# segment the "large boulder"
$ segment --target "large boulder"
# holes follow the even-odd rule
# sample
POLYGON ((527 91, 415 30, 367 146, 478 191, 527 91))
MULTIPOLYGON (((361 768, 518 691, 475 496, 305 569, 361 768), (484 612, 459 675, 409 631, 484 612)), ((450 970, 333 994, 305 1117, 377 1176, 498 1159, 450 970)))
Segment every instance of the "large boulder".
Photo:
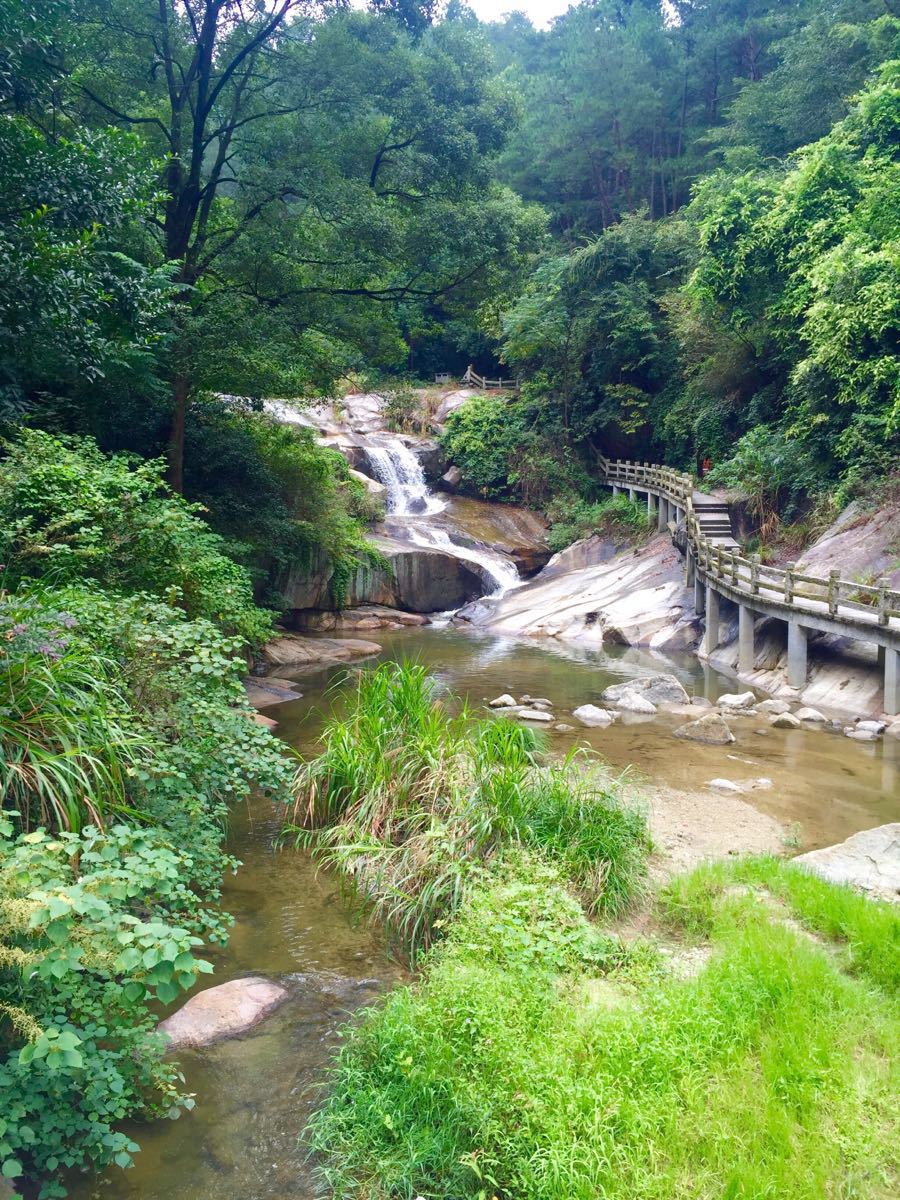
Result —
POLYGON ((441 445, 437 440, 426 438, 418 438, 414 439, 407 439, 408 445, 419 461, 426 479, 429 483, 434 484, 438 482, 448 466, 446 455, 441 445))
POLYGON ((293 625, 302 632, 365 631, 380 629, 394 629, 426 625, 430 623, 428 616, 379 605, 363 605, 359 607, 337 611, 307 611, 294 614, 293 625))
POLYGON ((621 701, 626 698, 638 696, 654 705, 667 704, 686 704, 690 702, 690 698, 686 690, 673 674, 659 674, 646 677, 639 677, 605 688, 601 698, 606 702, 622 707, 621 701))
POLYGON ((462 472, 458 466, 451 465, 440 478, 437 486, 442 490, 450 492, 455 492, 459 487, 462 481, 462 472))
POLYGON ((679 738, 712 745, 725 745, 734 742, 735 738, 725 719, 719 714, 714 712, 679 727, 674 731, 674 735, 679 738))
POLYGON ((746 710, 753 707, 756 699, 753 692, 749 691, 741 693, 727 693, 720 696, 717 703, 721 708, 729 710, 746 710))
POLYGON ((894 822, 858 833, 839 844, 805 853, 794 858, 793 862, 835 884, 847 884, 862 889, 873 897, 900 902, 900 822, 894 822))
POLYGON ((195 994, 178 1010, 159 1024, 158 1029, 167 1038, 167 1049, 176 1050, 187 1047, 196 1048, 245 1032, 257 1024, 287 997, 287 989, 277 982, 261 977, 247 977, 233 980, 195 994))

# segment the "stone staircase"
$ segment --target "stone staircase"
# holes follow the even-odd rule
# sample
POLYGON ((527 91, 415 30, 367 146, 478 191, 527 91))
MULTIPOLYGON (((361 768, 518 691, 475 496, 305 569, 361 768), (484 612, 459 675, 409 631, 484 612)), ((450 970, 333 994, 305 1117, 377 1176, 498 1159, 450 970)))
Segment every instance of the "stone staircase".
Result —
POLYGON ((695 490, 692 496, 693 508, 701 533, 715 545, 732 549, 740 547, 734 537, 727 503, 695 490))

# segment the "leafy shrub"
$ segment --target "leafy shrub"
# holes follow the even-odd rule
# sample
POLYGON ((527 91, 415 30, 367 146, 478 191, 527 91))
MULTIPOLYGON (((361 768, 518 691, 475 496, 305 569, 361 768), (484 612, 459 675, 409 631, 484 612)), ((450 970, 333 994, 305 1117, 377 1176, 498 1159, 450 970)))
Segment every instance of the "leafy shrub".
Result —
POLYGON ((796 505, 819 482, 813 462, 800 446, 778 429, 758 425, 742 436, 737 442, 730 458, 712 468, 705 478, 705 485, 738 488, 747 493, 752 514, 758 522, 763 536, 771 535, 777 527, 779 511, 796 505))
POLYGON ((145 462, 123 456, 105 457, 90 439, 58 438, 32 429, 6 445, 6 456, 0 463, 0 561, 4 562, 6 587, 15 587, 21 580, 44 579, 58 584, 92 578, 104 587, 125 592, 146 591, 161 595, 193 616, 205 616, 254 645, 265 639, 271 628, 271 616, 255 606, 247 572, 223 554, 223 543, 198 516, 199 508, 170 493, 163 480, 163 462, 145 462))
MULTIPOLYGON (((57 1173, 63 1167, 127 1166, 137 1146, 116 1127, 123 1117, 140 1113, 176 1113, 193 1102, 179 1092, 177 1067, 162 1062, 162 1041, 154 1033, 156 1018, 149 1005, 170 1002, 213 967, 195 956, 205 926, 204 901, 184 882, 192 877, 190 852, 174 848, 160 831, 117 825, 103 834, 91 825, 79 833, 48 834, 41 830, 15 837, 13 818, 0 813, 0 1087, 4 1100, 0 1123, 0 1172, 10 1178, 57 1173)), ((41 1189, 41 1196, 60 1196, 65 1190, 50 1181, 41 1189)))
POLYGON ((527 432, 521 410, 505 398, 485 394, 471 398, 449 415, 442 439, 444 449, 449 459, 460 468, 465 484, 480 495, 489 498, 508 498, 511 490, 510 475, 515 469, 515 456, 527 432))
POLYGON ((318 856, 343 871, 360 897, 371 905, 402 948, 415 958, 459 907, 480 864, 489 863, 505 846, 518 845, 544 851, 567 875, 594 911, 621 912, 642 885, 647 835, 644 817, 621 801, 619 783, 575 753, 559 764, 541 765, 534 732, 508 720, 476 722, 465 708, 451 716, 423 666, 387 663, 361 676, 350 715, 332 720, 324 731, 324 753, 299 769, 292 827, 300 842, 312 844, 318 856))
POLYGON ((228 553, 249 568, 266 602, 279 605, 278 578, 290 569, 316 567, 322 558, 337 574, 352 573, 360 564, 372 561, 373 551, 365 536, 365 526, 383 517, 383 507, 371 498, 365 487, 351 476, 346 459, 337 451, 317 443, 313 431, 297 425, 279 422, 262 413, 225 408, 217 399, 196 404, 187 442, 187 488, 208 511, 208 522, 227 539, 228 553))
POLYGON ((645 506, 629 500, 627 496, 622 493, 594 503, 582 499, 566 498, 554 501, 548 508, 548 516, 551 522, 548 540, 552 551, 558 552, 576 541, 594 534, 625 540, 636 541, 646 535, 650 527, 650 521, 645 506))

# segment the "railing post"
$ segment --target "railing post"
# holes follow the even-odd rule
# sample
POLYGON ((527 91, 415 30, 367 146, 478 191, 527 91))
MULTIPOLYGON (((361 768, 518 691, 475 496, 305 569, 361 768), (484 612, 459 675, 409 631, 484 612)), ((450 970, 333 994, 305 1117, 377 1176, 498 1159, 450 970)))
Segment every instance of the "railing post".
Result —
POLYGON ((886 579, 882 579, 879 589, 878 596, 878 624, 885 627, 888 623, 888 588, 886 579))
POLYGON ((837 570, 833 569, 829 572, 828 585, 828 607, 829 615, 834 616, 837 614, 839 591, 839 574, 837 570))
POLYGON ((751 561, 751 570, 750 589, 752 595, 759 595, 759 559, 755 555, 751 561))
POLYGON ((794 583, 793 568, 789 567, 785 570, 784 589, 784 597, 785 603, 792 605, 794 596, 794 583))

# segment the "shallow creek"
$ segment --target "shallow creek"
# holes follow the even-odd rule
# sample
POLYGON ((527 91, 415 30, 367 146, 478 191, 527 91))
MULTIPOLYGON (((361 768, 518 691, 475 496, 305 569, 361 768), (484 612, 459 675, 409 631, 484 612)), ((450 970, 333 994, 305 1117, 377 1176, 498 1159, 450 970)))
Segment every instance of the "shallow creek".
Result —
MULTIPOLYGON (((226 881, 224 905, 237 918, 228 948, 215 954, 215 983, 243 974, 300 975, 292 999, 248 1036, 182 1055, 181 1065, 198 1105, 192 1114, 132 1130, 143 1149, 133 1170, 115 1172, 74 1192, 76 1200, 97 1196, 117 1200, 309 1200, 322 1195, 296 1137, 315 1104, 315 1090, 350 1010, 370 1001, 403 975, 389 959, 377 932, 352 918, 342 901, 337 880, 313 868, 305 854, 271 848, 280 818, 262 803, 234 814, 229 843, 244 867, 226 881)), ((828 844, 897 817, 900 788, 900 743, 865 744, 822 732, 770 730, 765 737, 752 732, 760 723, 738 718, 734 745, 714 748, 674 739, 670 733, 685 717, 625 718, 607 729, 548 734, 550 749, 564 751, 575 742, 588 742, 620 770, 632 766, 647 803, 653 805, 653 786, 695 793, 716 776, 740 782, 766 775, 774 785, 744 797, 790 830, 802 849, 828 844)), ((599 654, 504 639, 452 628, 428 628, 374 634, 386 658, 414 657, 430 666, 441 681, 476 706, 502 692, 548 697, 562 722, 576 705, 596 701, 605 686, 640 673, 674 671, 691 693, 713 699, 736 684, 699 665, 690 655, 679 661, 627 648, 599 654)), ((342 667, 299 677, 303 699, 266 712, 280 721, 279 733, 303 753, 313 753, 326 711, 342 700, 336 684, 348 674, 342 667)))

